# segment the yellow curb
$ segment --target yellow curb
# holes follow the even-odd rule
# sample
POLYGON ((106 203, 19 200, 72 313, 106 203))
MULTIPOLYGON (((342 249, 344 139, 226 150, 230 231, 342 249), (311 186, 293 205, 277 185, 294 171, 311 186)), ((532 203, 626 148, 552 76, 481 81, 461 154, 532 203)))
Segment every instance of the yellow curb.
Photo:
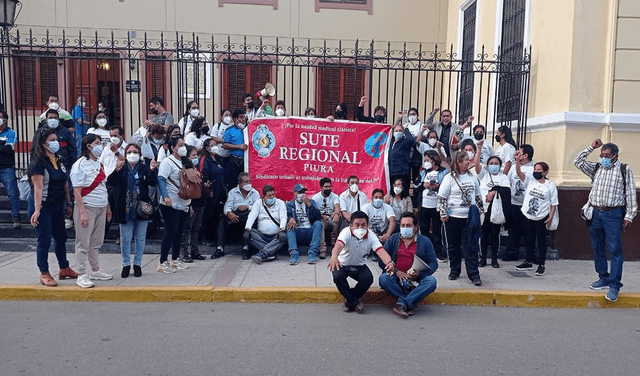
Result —
POLYGON ((577 308, 640 308, 640 293, 620 293, 616 302, 611 302, 605 299, 606 292, 570 292, 526 291, 514 291, 503 290, 494 292, 496 306, 529 307, 577 308))

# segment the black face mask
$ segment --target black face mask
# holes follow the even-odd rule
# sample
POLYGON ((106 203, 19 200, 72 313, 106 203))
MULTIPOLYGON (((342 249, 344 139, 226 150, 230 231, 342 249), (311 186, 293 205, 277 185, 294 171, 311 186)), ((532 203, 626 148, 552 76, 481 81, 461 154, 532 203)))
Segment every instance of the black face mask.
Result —
POLYGON ((543 178, 543 174, 542 172, 534 171, 533 174, 534 179, 539 180, 543 178))
POLYGON ((210 130, 208 126, 205 126, 205 127, 201 129, 201 132, 204 134, 208 134, 210 130))
POLYGON ((154 114, 158 114, 158 111, 155 107, 151 109, 151 112, 154 114))
POLYGON ((344 111, 340 110, 341 111, 336 111, 335 114, 335 118, 341 119, 345 117, 344 111))
POLYGON ((254 107, 254 102, 250 102, 247 104, 247 108, 250 110, 252 110, 254 107))
POLYGON ((378 123, 383 123, 384 121, 384 116, 382 115, 376 115, 375 117, 375 121, 378 123))
POLYGON ((327 189, 323 190, 323 195, 325 196, 329 196, 331 194, 332 190, 330 189, 327 189))
POLYGON ((484 134, 482 133, 474 133, 474 138, 479 141, 480 139, 481 141, 484 137, 484 134))
POLYGON ((171 138, 176 139, 181 137, 181 135, 179 134, 173 134, 172 133, 171 138))
POLYGON ((501 136, 497 135, 496 134, 495 139, 497 142, 500 142, 501 138, 501 136))

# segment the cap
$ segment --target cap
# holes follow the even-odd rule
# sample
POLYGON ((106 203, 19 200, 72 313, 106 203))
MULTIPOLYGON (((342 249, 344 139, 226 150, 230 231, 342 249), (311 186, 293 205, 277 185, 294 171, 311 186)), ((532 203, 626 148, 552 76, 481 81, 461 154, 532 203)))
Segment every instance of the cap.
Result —
POLYGON ((307 189, 301 184, 299 183, 294 186, 294 192, 305 192, 307 189))

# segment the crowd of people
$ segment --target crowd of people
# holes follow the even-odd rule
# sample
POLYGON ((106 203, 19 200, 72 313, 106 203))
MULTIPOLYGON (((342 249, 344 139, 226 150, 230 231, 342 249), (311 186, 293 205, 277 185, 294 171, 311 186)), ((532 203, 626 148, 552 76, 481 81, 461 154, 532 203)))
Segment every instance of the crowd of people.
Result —
MULTIPOLYGON (((322 178, 312 190, 319 192, 311 197, 305 184, 297 183, 291 188, 295 199, 284 203, 272 185, 265 185, 259 193, 251 184, 251 177, 243 168, 248 143, 242 131, 253 119, 266 116, 287 116, 284 101, 277 101, 273 110, 268 98, 260 97, 260 107, 254 106, 252 94, 244 96, 241 109, 223 109, 218 120, 213 126, 200 114, 198 102, 190 101, 177 124, 159 96, 149 99, 149 110, 154 114, 125 142, 123 128, 110 125, 108 113, 102 108, 87 123, 82 96, 71 114, 60 108, 55 94, 49 97, 48 107, 34 136, 28 174, 31 186, 28 214, 37 234, 37 261, 43 286, 57 286, 48 269, 48 253, 52 238, 60 269, 58 279, 76 278, 79 287, 93 287, 95 282, 114 278, 99 267, 99 251, 110 223, 118 223, 122 260, 122 278, 142 276, 142 260, 147 234, 164 226, 158 272, 171 273, 188 268, 189 263, 207 258, 197 248, 203 234, 212 235, 216 244, 210 258, 223 258, 228 239, 241 241, 243 259, 262 264, 287 253, 292 266, 299 264, 301 246, 308 246, 307 264, 315 264, 318 259, 330 258, 328 267, 343 298, 343 310, 362 312, 362 297, 374 280, 366 262, 369 255, 381 266, 380 286, 398 300, 393 312, 405 318, 416 312, 417 304, 437 287, 433 275, 441 261, 450 263, 449 280, 459 279, 463 257, 468 278, 475 286, 481 286, 480 269, 489 264, 499 269, 498 252, 502 232, 508 232, 507 252, 501 260, 518 261, 522 233, 525 237, 526 257, 515 269, 531 271, 536 263, 535 276, 545 275, 546 233, 558 227, 558 193, 555 184, 547 178, 550 166, 543 161, 534 162, 534 147, 528 144, 516 145, 508 126, 500 126, 494 134, 498 147, 494 150, 482 124, 472 127, 473 116, 461 125, 451 122, 451 110, 442 110, 439 121, 433 121, 439 109, 432 110, 423 124, 418 118, 418 108, 409 109, 406 123, 400 111, 387 146, 390 190, 386 195, 384 186, 373 190, 370 198, 360 190, 357 173, 348 178, 345 192, 333 192, 331 178, 322 178), (66 257, 65 221, 74 225, 77 271, 72 270, 66 257), (428 266, 418 271, 412 268, 416 257, 428 266), (347 277, 358 281, 351 289, 347 277), (133 263, 130 256, 134 240, 133 263)), ((576 166, 595 181, 590 200, 594 210, 591 234, 599 280, 590 286, 595 289, 611 287, 607 298, 615 302, 620 286, 622 266, 621 246, 612 248, 612 229, 619 218, 620 230, 628 228, 637 210, 632 172, 626 165, 620 166, 617 146, 596 141, 576 158, 576 166), (586 155, 602 146, 601 163, 585 162, 586 155), (610 274, 606 263, 605 242, 613 254, 610 274)), ((15 145, 15 134, 7 127, 8 113, 0 112, 0 175, 13 204, 15 196, 4 159, 15 145)), ((365 96, 354 113, 359 121, 387 123, 386 108, 377 106, 372 117, 364 116, 365 96)), ((349 118, 347 104, 339 103, 329 120, 349 118)), ((316 110, 308 107, 303 115, 315 118, 316 110)), ((13 215, 19 227, 19 202, 13 215)))

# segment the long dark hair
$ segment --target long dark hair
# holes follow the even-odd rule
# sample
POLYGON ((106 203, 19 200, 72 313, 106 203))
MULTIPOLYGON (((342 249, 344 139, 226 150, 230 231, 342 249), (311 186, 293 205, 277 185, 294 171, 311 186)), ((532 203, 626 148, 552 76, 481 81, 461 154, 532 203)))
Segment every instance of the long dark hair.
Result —
POLYGON ((100 140, 99 136, 95 134, 87 134, 82 138, 81 143, 81 156, 86 157, 86 159, 90 159, 90 156, 91 150, 89 150, 88 145, 93 143, 96 139, 100 140))
POLYGON ((513 138, 511 128, 508 127, 504 125, 498 128, 499 131, 504 134, 505 139, 507 143, 511 144, 514 148, 518 149, 518 145, 517 147, 515 140, 513 138))
MULTIPOLYGON (((51 134, 56 134, 55 129, 51 128, 45 127, 38 134, 35 141, 34 146, 34 152, 32 162, 35 163, 43 163, 50 158, 47 156, 45 146, 43 145, 51 134)), ((56 155, 57 158, 57 152, 56 155)))
POLYGON ((194 119, 191 125, 191 131, 195 133, 199 139, 202 135, 202 125, 206 118, 198 116, 195 120, 194 119))
MULTIPOLYGON (((164 143, 167 145, 169 145, 169 141, 172 139, 171 135, 173 131, 177 128, 178 129, 180 129, 178 125, 174 124, 169 126, 167 131, 164 137, 164 143)), ((181 137, 179 138, 182 138, 182 134, 181 137)))
POLYGON ((194 100, 190 101, 189 101, 186 106, 186 110, 183 116, 185 118, 190 115, 191 107, 193 103, 198 103, 194 100))
MULTIPOLYGON (((182 136, 177 138, 170 138, 168 144, 167 144, 170 154, 173 155, 175 147, 178 144, 179 140, 182 140, 182 136)), ((188 156, 189 154, 187 151, 187 155, 183 157, 181 157, 181 161, 184 168, 192 168, 194 167, 191 161, 188 156)))
POLYGON ((392 197, 398 197, 398 195, 396 195, 393 189, 393 183, 394 185, 396 181, 398 181, 402 182, 403 186, 403 189, 399 196, 402 199, 409 196, 408 192, 408 188, 404 186, 404 180, 400 178, 396 178, 392 183, 392 188, 389 193, 390 193, 392 197))

